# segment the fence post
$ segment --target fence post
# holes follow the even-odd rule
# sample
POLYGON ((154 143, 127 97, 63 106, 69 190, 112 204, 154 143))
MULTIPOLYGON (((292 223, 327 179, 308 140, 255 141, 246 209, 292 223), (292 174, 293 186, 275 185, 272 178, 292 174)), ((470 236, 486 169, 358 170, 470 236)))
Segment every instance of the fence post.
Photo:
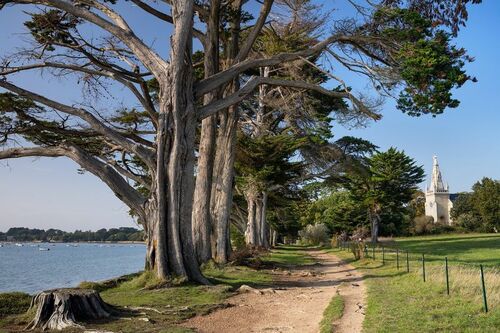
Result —
POLYGON ((397 249, 396 251, 397 259, 396 257, 397 261, 397 270, 399 270, 399 249, 397 249))
POLYGON ((483 299, 484 305, 484 309, 487 314, 488 311, 487 298, 485 284, 484 277, 483 266, 484 265, 480 264, 481 281, 482 287, 483 299))
POLYGON ((422 263, 423 277, 423 281, 426 282, 425 266, 425 256, 426 255, 422 254, 422 263))
POLYGON ((406 261, 407 273, 409 273, 409 258, 408 249, 406 252, 406 261))
POLYGON ((446 294, 450 295, 450 280, 448 272, 448 257, 444 257, 444 267, 446 274, 446 294))
POLYGON ((375 245, 373 245, 372 250, 373 260, 375 260, 375 245))
POLYGON ((386 248, 382 247, 382 264, 385 264, 385 249, 386 248))
POLYGON ((450 293, 449 284, 449 279, 448 264, 448 260, 446 256, 445 259, 445 265, 446 279, 447 295, 451 294, 450 293))

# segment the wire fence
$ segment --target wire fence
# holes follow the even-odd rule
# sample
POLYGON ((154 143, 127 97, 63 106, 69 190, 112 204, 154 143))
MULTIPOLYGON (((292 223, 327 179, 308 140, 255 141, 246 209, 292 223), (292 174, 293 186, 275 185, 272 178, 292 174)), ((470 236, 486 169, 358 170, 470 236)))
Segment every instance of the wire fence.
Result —
MULTIPOLYGON (((487 313, 491 307, 491 304, 500 304, 500 265, 483 267, 483 264, 468 263, 466 262, 455 263, 447 257, 442 257, 428 253, 431 257, 430 261, 426 256, 426 253, 417 253, 402 249, 391 247, 381 246, 368 243, 368 244, 361 245, 362 257, 379 261, 384 265, 392 265, 399 271, 409 273, 415 273, 420 274, 423 282, 431 282, 442 283, 447 295, 455 293, 481 299, 483 310, 487 313)), ((360 251, 360 244, 364 243, 337 240, 337 247, 338 249, 350 252, 360 251)))

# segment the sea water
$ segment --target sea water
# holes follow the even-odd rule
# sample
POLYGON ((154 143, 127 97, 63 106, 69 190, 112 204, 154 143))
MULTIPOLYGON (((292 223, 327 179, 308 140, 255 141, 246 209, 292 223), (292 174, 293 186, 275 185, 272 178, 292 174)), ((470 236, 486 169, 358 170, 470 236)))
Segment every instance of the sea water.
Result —
POLYGON ((143 270, 146 250, 143 244, 79 243, 2 243, 0 249, 0 292, 20 291, 32 294, 44 290, 63 287, 74 287, 83 281, 100 281, 143 270))

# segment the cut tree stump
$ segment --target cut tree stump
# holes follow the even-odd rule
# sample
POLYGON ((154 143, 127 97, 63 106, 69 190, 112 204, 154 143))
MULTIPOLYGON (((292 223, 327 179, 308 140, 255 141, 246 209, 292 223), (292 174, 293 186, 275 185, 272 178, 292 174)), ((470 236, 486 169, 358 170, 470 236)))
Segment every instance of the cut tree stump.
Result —
POLYGON ((34 318, 26 328, 31 329, 39 328, 43 330, 51 329, 54 330, 61 330, 68 327, 75 327, 84 328, 80 323, 90 320, 102 319, 110 317, 117 312, 109 305, 104 302, 97 291, 89 289, 57 289, 40 292, 31 301, 30 309, 36 307, 36 314, 34 318))

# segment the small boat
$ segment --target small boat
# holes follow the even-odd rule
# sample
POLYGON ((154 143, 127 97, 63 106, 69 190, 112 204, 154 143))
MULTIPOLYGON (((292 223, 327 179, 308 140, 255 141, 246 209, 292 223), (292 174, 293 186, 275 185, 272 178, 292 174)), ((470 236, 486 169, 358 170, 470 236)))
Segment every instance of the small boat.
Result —
POLYGON ((19 247, 23 247, 24 245, 20 243, 16 243, 15 246, 19 247))
POLYGON ((39 250, 40 251, 50 251, 50 249, 48 248, 44 248, 40 247, 39 250))

